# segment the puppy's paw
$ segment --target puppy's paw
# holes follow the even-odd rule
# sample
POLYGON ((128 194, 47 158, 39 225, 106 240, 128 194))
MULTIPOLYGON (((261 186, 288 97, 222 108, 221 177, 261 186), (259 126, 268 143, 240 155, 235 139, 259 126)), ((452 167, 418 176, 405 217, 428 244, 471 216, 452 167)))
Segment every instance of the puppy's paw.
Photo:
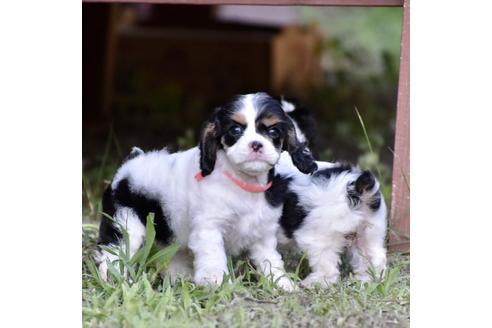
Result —
POLYGON ((373 267, 371 271, 367 270, 362 272, 358 271, 354 271, 354 279, 361 281, 366 282, 374 280, 378 280, 383 279, 386 270, 386 266, 385 265, 383 266, 374 268, 373 267))
POLYGON ((312 273, 306 277, 303 281, 301 281, 300 285, 305 288, 312 288, 316 286, 316 285, 320 285, 321 287, 325 288, 337 282, 339 275, 333 275, 329 276, 320 274, 312 273))
POLYGON ((167 276, 169 277, 172 284, 175 284, 177 280, 182 279, 190 280, 194 277, 191 271, 178 271, 171 269, 170 271, 169 269, 159 273, 162 279, 163 279, 167 276))
POLYGON ((293 281, 288 278, 289 277, 281 276, 276 282, 277 286, 288 292, 291 292, 296 290, 297 288, 293 281))
POLYGON ((354 279, 364 282, 368 282, 372 280, 372 277, 367 273, 357 273, 354 275, 354 279))
POLYGON ((99 265, 99 274, 102 280, 106 282, 108 281, 107 271, 108 271, 107 263, 105 262, 101 262, 99 265))
POLYGON ((160 273, 161 277, 169 276, 171 283, 175 283, 179 279, 187 279, 191 280, 193 277, 193 270, 191 264, 185 261, 181 261, 175 257, 171 262, 165 271, 160 273))
POLYGON ((194 282, 199 286, 214 286, 221 285, 223 281, 225 272, 221 270, 211 271, 213 270, 200 270, 195 273, 194 278, 194 282))

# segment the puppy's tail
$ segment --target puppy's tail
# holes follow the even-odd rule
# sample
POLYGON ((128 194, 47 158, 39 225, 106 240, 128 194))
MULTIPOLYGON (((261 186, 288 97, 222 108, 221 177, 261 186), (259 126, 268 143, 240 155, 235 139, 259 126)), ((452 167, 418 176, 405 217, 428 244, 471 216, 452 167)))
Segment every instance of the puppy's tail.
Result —
POLYGON ((381 198, 380 185, 374 175, 370 171, 366 170, 361 173, 356 180, 351 183, 347 186, 347 191, 350 202, 354 206, 361 204, 368 206, 371 210, 376 211, 380 208, 381 204, 381 198))

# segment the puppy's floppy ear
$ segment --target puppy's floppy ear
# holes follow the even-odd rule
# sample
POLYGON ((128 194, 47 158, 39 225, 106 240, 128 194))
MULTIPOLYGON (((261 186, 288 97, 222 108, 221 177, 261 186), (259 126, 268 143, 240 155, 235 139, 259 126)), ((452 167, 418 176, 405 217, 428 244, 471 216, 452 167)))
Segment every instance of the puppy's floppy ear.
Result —
POLYGON ((213 170, 215 165, 216 159, 216 154, 219 148, 220 142, 220 122, 218 121, 216 113, 220 110, 217 108, 212 116, 202 127, 199 146, 200 152, 200 167, 202 176, 206 176, 210 174, 213 170))
POLYGON ((310 174, 317 170, 317 165, 313 157, 311 152, 307 146, 307 142, 299 142, 296 135, 294 124, 289 119, 287 133, 284 142, 284 150, 288 151, 292 159, 293 163, 301 172, 306 174, 310 174))

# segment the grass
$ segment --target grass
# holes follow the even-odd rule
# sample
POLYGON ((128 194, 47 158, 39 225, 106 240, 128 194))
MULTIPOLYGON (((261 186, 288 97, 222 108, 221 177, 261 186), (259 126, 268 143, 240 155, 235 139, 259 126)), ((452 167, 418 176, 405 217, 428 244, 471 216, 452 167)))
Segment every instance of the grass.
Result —
MULTIPOLYGON (((153 247, 154 235, 152 217, 149 217, 147 228, 148 237, 144 246, 132 258, 127 254, 124 247, 118 250, 119 261, 110 266, 108 283, 100 279, 93 258, 97 235, 97 226, 90 224, 83 225, 83 323, 85 327, 252 327, 298 327, 303 326, 364 327, 409 327, 409 257, 402 255, 391 255, 389 268, 383 280, 366 283, 354 281, 343 267, 345 279, 329 288, 302 289, 289 293, 279 290, 271 280, 255 271, 246 259, 230 259, 231 282, 215 288, 196 287, 190 280, 181 280, 172 286, 167 277, 162 278, 158 273, 164 269, 176 250, 176 244, 160 250, 153 247)), ((307 262, 297 254, 285 253, 286 265, 294 280, 298 280, 307 274, 307 262)))

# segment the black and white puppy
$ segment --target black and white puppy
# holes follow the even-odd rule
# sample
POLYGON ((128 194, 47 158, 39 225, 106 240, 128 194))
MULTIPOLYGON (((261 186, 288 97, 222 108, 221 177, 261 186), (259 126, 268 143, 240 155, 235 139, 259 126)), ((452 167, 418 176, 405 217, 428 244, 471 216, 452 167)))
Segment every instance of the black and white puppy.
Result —
POLYGON ((386 251, 384 245, 386 233, 386 207, 376 178, 368 171, 363 171, 351 165, 336 163, 317 171, 311 176, 302 175, 282 159, 280 164, 276 167, 277 171, 271 191, 282 196, 284 205, 280 221, 282 228, 279 232, 279 243, 294 242, 307 256, 312 272, 302 283, 305 287, 318 283, 326 286, 338 280, 341 255, 347 248, 355 279, 370 280, 368 269, 372 268, 378 276, 386 267, 386 251))
MULTIPOLYGON (((255 93, 236 97, 228 104, 217 109, 202 129, 199 146, 186 151, 171 154, 164 150, 145 153, 137 149, 130 154, 129 158, 119 169, 103 197, 103 210, 126 228, 130 238, 130 252, 135 253, 145 240, 145 221, 149 212, 155 213, 156 239, 165 244, 176 239, 182 247, 169 266, 168 271, 171 275, 181 275, 192 274, 195 282, 200 285, 221 283, 227 270, 226 254, 236 255, 247 250, 251 259, 260 271, 273 277, 281 287, 290 290, 293 286, 289 279, 284 276, 283 260, 277 250, 277 234, 282 207, 271 200, 270 189, 273 183, 274 168, 283 149, 289 153, 295 166, 303 173, 312 173, 317 167, 310 153, 296 137, 295 127, 283 110, 280 103, 265 93, 255 93)), ((117 225, 104 216, 101 222, 99 243, 105 245, 119 245, 122 234, 117 225)), ((115 256, 102 250, 99 254, 99 268, 103 277, 107 278, 107 261, 115 261, 115 256)))
MULTIPOLYGON (((372 173, 347 164, 316 161, 320 169, 311 176, 303 175, 294 167, 288 154, 284 152, 276 168, 276 175, 271 193, 277 195, 278 201, 284 204, 280 222, 282 228, 279 233, 279 243, 294 243, 307 255, 312 272, 302 283, 305 287, 319 283, 326 286, 338 280, 339 274, 339 266, 342 252, 347 249, 355 277, 361 280, 368 280, 370 276, 368 271, 371 267, 378 275, 386 268, 386 251, 384 244, 386 233, 386 205, 379 189, 379 183, 372 173)), ((303 141, 306 137, 301 129, 303 123, 296 122, 297 136, 303 141)), ((296 106, 292 103, 283 101, 283 106, 292 112, 296 106)))

